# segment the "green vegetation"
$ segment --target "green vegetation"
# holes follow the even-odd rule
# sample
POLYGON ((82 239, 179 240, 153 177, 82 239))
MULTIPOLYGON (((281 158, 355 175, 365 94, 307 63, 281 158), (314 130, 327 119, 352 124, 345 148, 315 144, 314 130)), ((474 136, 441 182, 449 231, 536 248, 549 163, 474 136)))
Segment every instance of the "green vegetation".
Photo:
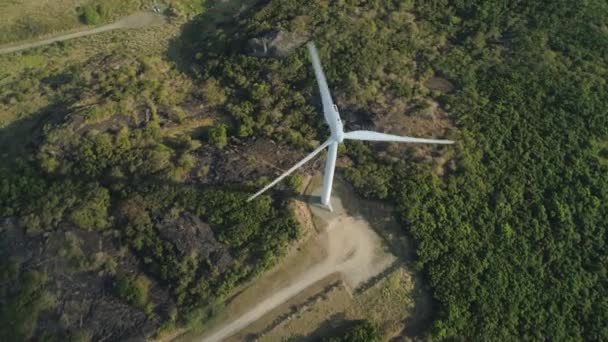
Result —
POLYGON ((294 173, 286 178, 285 181, 287 188, 295 192, 299 190, 303 183, 303 179, 301 175, 297 173, 294 173))
POLYGON ((90 4, 87 4, 82 7, 81 12, 82 10, 81 16, 80 18, 83 23, 89 25, 95 25, 99 22, 100 18, 100 16, 97 9, 94 5, 90 4))
POLYGON ((141 275, 135 277, 131 277, 124 275, 120 275, 116 277, 114 285, 117 294, 120 298, 133 305, 144 307, 148 301, 148 297, 150 282, 145 276, 141 275))
POLYGON ((564 2, 545 2, 541 5, 507 6, 502 13, 494 10, 500 7, 492 2, 477 6, 470 5, 440 10, 422 4, 419 8, 437 29, 450 32, 449 39, 464 41, 463 46, 456 46, 436 60, 441 72, 458 82, 460 88, 444 100, 456 117, 462 135, 457 169, 444 181, 424 172, 424 167, 412 168, 396 177, 395 200, 399 202, 401 215, 418 243, 419 264, 426 268, 437 299, 443 305, 433 330, 436 337, 501 340, 511 339, 600 340, 608 338, 605 322, 608 318, 606 259, 601 257, 606 251, 606 240, 597 237, 606 234, 607 211, 601 207, 608 199, 608 188, 604 179, 608 170, 595 160, 590 144, 594 138, 606 139, 608 117, 596 109, 608 104, 606 77, 607 39, 596 26, 608 12, 603 2, 594 1, 587 7, 572 8, 564 2), (444 24, 452 9, 467 21, 462 25, 444 24))
MULTIPOLYGON (((51 294, 44 284, 66 284, 58 270, 69 266, 69 275, 78 285, 105 274, 114 280, 114 296, 164 330, 183 324, 200 328, 237 286, 272 265, 299 233, 284 192, 247 203, 252 178, 233 185, 206 179, 216 165, 200 156, 216 155, 231 142, 261 137, 309 151, 328 131, 319 114, 317 89, 305 50, 297 47, 285 58, 261 58, 248 55, 247 42, 275 29, 311 36, 318 44, 328 79, 347 125, 376 125, 383 129, 451 137, 459 142, 455 147, 402 147, 348 142, 344 150, 353 164, 342 172, 362 196, 394 203, 403 228, 417 243, 417 264, 424 272, 438 306, 428 338, 463 340, 608 340, 607 230, 608 118, 607 4, 596 0, 577 6, 560 0, 529 3, 417 1, 299 1, 271 0, 242 15, 240 22, 222 26, 222 31, 208 32, 209 16, 204 13, 187 26, 181 41, 180 63, 192 78, 158 56, 126 54, 117 50, 66 59, 61 46, 11 59, 0 58, 2 79, 0 83, 0 218, 14 219, 21 235, 2 232, 4 239, 24 239, 34 251, 53 252, 44 246, 58 242, 56 255, 40 254, 3 268, 1 293, 3 325, 0 335, 22 340, 43 336, 35 329, 39 318, 59 301, 70 301, 70 290, 51 294), (430 90, 423 85, 432 77, 447 79, 454 89, 430 90), (182 219, 188 235, 183 240, 169 228, 182 219), (182 243, 203 240, 211 247, 199 248, 182 243), (382 126, 390 118, 398 118, 397 126, 382 126), (208 131, 207 142, 199 141, 202 131, 208 131), (167 293, 161 301, 155 293, 167 293)), ((32 20, 25 29, 11 20, 0 24, 0 42, 26 38, 73 26, 46 26, 32 20)), ((102 23, 138 6, 129 0, 124 7, 89 2, 102 23)), ((374 340, 375 329, 364 322, 338 341, 374 340)), ((95 331, 72 330, 75 337, 98 339, 95 331)), ((300 185, 301 177, 291 176, 285 185, 292 190, 300 185)), ((71 326, 64 326, 56 338, 68 337, 71 326)), ((114 37, 100 45, 119 46, 114 37)))
MULTIPOLYGON (((6 121, 0 132, 0 141, 3 151, 0 167, 0 218, 19 217, 19 228, 38 249, 52 255, 37 255, 16 265, 15 276, 26 277, 29 268, 37 269, 51 262, 67 263, 60 273, 54 267, 48 276, 54 284, 68 273, 75 285, 106 274, 115 277, 113 295, 134 308, 133 313, 144 312, 153 325, 165 330, 194 322, 197 313, 206 320, 237 285, 247 281, 274 263, 290 241, 298 238, 298 226, 283 198, 274 200, 267 196, 254 203, 245 203, 247 195, 242 186, 231 187, 193 186, 187 182, 194 171, 208 170, 210 165, 201 164, 193 157, 203 149, 212 150, 226 145, 228 127, 217 120, 213 144, 201 144, 197 127, 208 125, 209 120, 193 117, 189 106, 198 99, 190 80, 166 62, 157 57, 104 53, 64 68, 29 68, 0 86, 0 93, 8 99, 2 105, 14 112, 30 97, 44 99, 45 105, 21 113, 30 126, 20 127, 20 121, 6 121), (186 242, 205 243, 201 249, 182 250, 183 245, 162 230, 160 222, 189 218, 193 215, 210 224, 212 228, 194 223, 186 242), (182 113, 181 123, 173 121, 173 112, 182 113), (13 135, 13 126, 30 133, 13 135), (39 247, 48 239, 54 249, 39 247), (11 100, 16 91, 22 92, 23 98, 11 100), (161 297, 149 295, 160 286, 161 297), (137 277, 123 277, 133 273, 133 267, 137 267, 137 277), (12 147, 17 141, 21 149, 12 147)), ((38 313, 49 309, 47 295, 43 293, 37 307, 19 306, 29 310, 15 315, 13 327, 23 326, 25 336, 40 337, 42 332, 36 330, 38 313)), ((77 326, 65 325, 53 335, 64 341, 77 326)), ((72 300, 73 291, 60 291, 57 300, 62 304, 72 300)), ((93 329, 82 333, 94 340, 100 331, 93 329)), ((100 329, 114 329, 113 322, 105 320, 100 329)), ((23 288, 21 282, 7 281, 16 285, 13 293, 23 288)), ((2 293, 2 301, 9 295, 8 290, 2 293)), ((2 339, 10 333, 2 330, 2 339)), ((117 329, 126 329, 122 322, 117 329)))
POLYGON ((363 196, 395 202, 404 227, 417 241, 418 265, 425 270, 439 306, 431 335, 436 338, 508 340, 516 339, 599 340, 608 338, 608 331, 602 322, 608 321, 606 273, 606 228, 608 191, 602 145, 608 134, 608 119, 603 110, 608 102, 606 57, 608 44, 604 19, 608 13, 607 4, 596 0, 574 8, 564 1, 521 4, 458 2, 305 2, 295 1, 271 1, 243 22, 236 35, 224 36, 197 50, 203 77, 214 77, 227 91, 227 111, 238 124, 237 136, 260 135, 305 147, 306 141, 317 140, 323 132, 317 112, 302 98, 314 98, 316 90, 303 48, 281 60, 256 58, 232 51, 252 37, 258 37, 273 29, 306 31, 317 41, 329 80, 337 99, 352 111, 368 112, 371 105, 379 115, 391 114, 390 105, 408 100, 417 121, 430 116, 427 99, 438 102, 459 131, 447 134, 458 141, 455 150, 433 147, 431 152, 409 148, 410 161, 395 149, 378 153, 381 147, 349 142, 346 150, 355 163, 344 173, 363 196), (448 93, 427 90, 422 83, 434 74, 448 79, 456 88, 448 93))
POLYGON ((80 207, 74 210, 70 215, 70 219, 77 227, 84 229, 102 229, 108 226, 108 207, 110 200, 110 195, 107 189, 103 188, 99 188, 94 190, 88 190, 87 194, 89 196, 80 207))
POLYGON ((34 0, 22 0, 18 1, 2 0, 0 4, 0 44, 13 43, 23 40, 28 40, 51 34, 58 34, 64 31, 76 29, 86 29, 86 25, 107 24, 139 11, 150 11, 153 5, 166 3, 170 5, 168 13, 173 17, 200 13, 203 9, 204 0, 174 0, 165 2, 153 0, 55 0, 51 2, 34 0))
MULTIPOLYGON (((97 230, 106 228, 113 223, 108 210, 112 202, 118 209, 116 231, 142 260, 147 271, 172 289, 178 305, 187 311, 227 295, 234 286, 256 274, 272 263, 275 255, 280 254, 288 241, 297 237, 297 225, 288 213, 284 204, 275 210, 269 197, 250 203, 245 203, 246 193, 224 190, 209 189, 198 191, 184 185, 162 185, 163 181, 170 180, 174 169, 179 167, 179 145, 175 150, 163 144, 157 118, 153 118, 140 129, 122 129, 114 134, 91 132, 77 140, 78 134, 68 128, 50 132, 41 145, 38 159, 22 163, 17 173, 4 172, 2 197, 4 212, 13 214, 30 213, 24 218, 29 233, 35 234, 56 229, 65 215, 80 229, 97 230), (180 256, 172 243, 162 239, 154 222, 171 208, 200 215, 213 225, 218 240, 230 248, 234 247, 233 256, 239 261, 227 269, 215 269, 210 262, 200 263, 195 254, 180 256), (98 185, 97 180, 103 181, 107 188, 98 185)), ((141 280, 119 277, 116 282, 117 294, 131 304, 142 306, 145 302, 145 292, 141 280)))
POLYGON ((209 134, 209 142, 215 146, 220 149, 222 149, 226 146, 227 142, 227 128, 225 124, 219 124, 219 125, 210 129, 209 134))
POLYGON ((323 339, 324 342, 378 342, 382 340, 382 337, 378 330, 374 325, 367 321, 361 321, 357 322, 339 335, 326 338, 323 339))
POLYGON ((55 297, 45 290, 44 286, 47 281, 46 275, 35 271, 27 272, 20 275, 14 263, 5 263, 0 266, 0 296, 3 300, 0 310, 0 320, 4 323, 0 325, 0 336, 16 341, 21 341, 28 340, 33 337, 38 319, 40 313, 54 307, 55 303, 55 297))
POLYGON ((0 44, 11 43, 23 40, 27 40, 50 34, 54 34, 88 25, 93 25, 110 22, 150 5, 154 1, 124 0, 58 0, 51 2, 43 2, 35 0, 24 0, 22 1, 4 1, 0 2, 2 21, 0 21, 0 44))

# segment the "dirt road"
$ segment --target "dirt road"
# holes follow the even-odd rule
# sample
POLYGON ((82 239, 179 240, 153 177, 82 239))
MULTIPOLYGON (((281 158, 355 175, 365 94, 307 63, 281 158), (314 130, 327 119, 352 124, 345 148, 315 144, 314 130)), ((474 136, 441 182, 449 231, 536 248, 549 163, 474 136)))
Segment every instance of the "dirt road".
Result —
POLYGON ((138 28, 155 25, 159 25, 165 22, 165 18, 163 16, 149 12, 141 12, 123 18, 114 23, 82 31, 75 32, 53 37, 38 41, 20 44, 16 45, 12 44, 0 48, 0 54, 5 54, 50 44, 61 41, 68 40, 118 29, 125 29, 138 28))
POLYGON ((325 214, 323 218, 327 223, 327 229, 318 237, 327 256, 324 260, 297 277, 286 286, 277 291, 270 297, 261 302, 240 317, 208 335, 203 337, 203 341, 220 341, 236 333, 310 286, 334 273, 339 272, 346 283, 353 288, 382 271, 394 261, 394 257, 383 252, 380 239, 364 220, 346 216, 338 199, 332 202, 335 211, 331 215, 325 214))

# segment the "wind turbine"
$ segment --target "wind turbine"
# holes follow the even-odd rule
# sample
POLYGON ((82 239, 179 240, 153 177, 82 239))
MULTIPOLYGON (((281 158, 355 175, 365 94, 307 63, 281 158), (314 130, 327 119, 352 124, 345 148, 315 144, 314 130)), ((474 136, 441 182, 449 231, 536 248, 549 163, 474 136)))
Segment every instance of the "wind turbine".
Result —
POLYGON ((309 42, 307 46, 312 63, 319 88, 322 102, 324 116, 330 128, 331 136, 311 153, 269 184, 250 197, 248 201, 253 200, 299 168, 327 147, 328 151, 323 181, 323 187, 321 197, 321 204, 325 206, 331 211, 330 198, 332 187, 338 148, 338 144, 342 143, 344 139, 371 141, 398 142, 436 144, 452 144, 455 142, 448 140, 440 140, 417 138, 405 136, 400 136, 364 130, 344 132, 342 122, 340 118, 337 106, 333 103, 326 80, 325 76, 323 72, 317 50, 313 42, 309 42))

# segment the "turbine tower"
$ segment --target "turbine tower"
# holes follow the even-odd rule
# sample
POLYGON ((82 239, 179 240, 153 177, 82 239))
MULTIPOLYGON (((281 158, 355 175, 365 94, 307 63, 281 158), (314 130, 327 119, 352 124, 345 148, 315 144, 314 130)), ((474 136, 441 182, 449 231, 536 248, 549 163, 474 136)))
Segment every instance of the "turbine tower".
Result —
POLYGON ((313 42, 309 42, 307 46, 320 92, 324 116, 326 121, 330 128, 331 136, 311 153, 269 184, 250 197, 247 201, 251 201, 272 187, 314 157, 324 149, 328 147, 328 151, 323 181, 323 187, 321 197, 321 204, 325 206, 331 211, 330 199, 337 156, 338 144, 342 143, 344 139, 371 141, 396 142, 435 144, 452 144, 455 142, 448 140, 440 140, 417 138, 405 136, 400 136, 370 131, 359 130, 359 131, 344 132, 342 122, 339 115, 338 108, 333 102, 321 65, 317 50, 313 42))

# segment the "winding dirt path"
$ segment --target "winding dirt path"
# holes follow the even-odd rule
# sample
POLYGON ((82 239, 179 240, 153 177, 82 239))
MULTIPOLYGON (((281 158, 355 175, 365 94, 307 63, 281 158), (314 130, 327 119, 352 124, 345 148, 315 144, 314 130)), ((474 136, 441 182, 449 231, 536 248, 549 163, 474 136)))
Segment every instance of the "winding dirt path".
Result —
POLYGON ((355 288, 363 282, 378 274, 388 267, 396 258, 383 252, 380 239, 366 221, 346 215, 342 209, 339 201, 333 201, 335 212, 329 215, 323 215, 327 223, 327 228, 319 237, 319 241, 327 255, 325 259, 294 279, 286 286, 278 290, 271 296, 263 300, 238 318, 203 337, 202 341, 221 341, 240 331, 272 310, 295 296, 310 286, 335 273, 340 273, 341 277, 351 288, 355 288))
POLYGON ((121 19, 111 24, 106 25, 86 30, 60 35, 42 40, 15 45, 15 44, 0 46, 0 54, 6 54, 50 44, 58 42, 91 35, 118 29, 131 29, 163 24, 166 20, 163 16, 149 12, 139 12, 121 19))

